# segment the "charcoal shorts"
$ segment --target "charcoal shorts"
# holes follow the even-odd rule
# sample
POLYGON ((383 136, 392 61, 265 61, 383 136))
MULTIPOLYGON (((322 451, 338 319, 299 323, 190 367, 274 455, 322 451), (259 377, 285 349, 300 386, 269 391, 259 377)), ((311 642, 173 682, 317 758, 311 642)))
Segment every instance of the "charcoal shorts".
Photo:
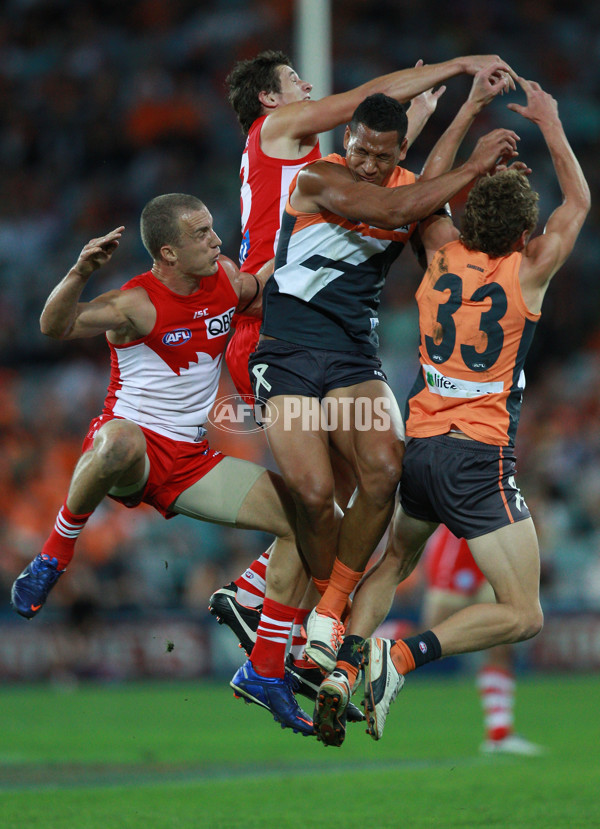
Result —
POLYGON ((459 538, 473 539, 507 525, 530 517, 530 512, 515 482, 516 461, 513 447, 504 447, 442 435, 428 438, 410 438, 406 445, 400 489, 400 499, 403 510, 409 515, 420 520, 443 523, 459 538))
POLYGON ((311 348, 278 340, 262 340, 249 359, 249 372, 255 396, 264 400, 279 395, 288 395, 314 397, 320 400, 331 391, 375 379, 388 382, 378 357, 358 353, 311 348))

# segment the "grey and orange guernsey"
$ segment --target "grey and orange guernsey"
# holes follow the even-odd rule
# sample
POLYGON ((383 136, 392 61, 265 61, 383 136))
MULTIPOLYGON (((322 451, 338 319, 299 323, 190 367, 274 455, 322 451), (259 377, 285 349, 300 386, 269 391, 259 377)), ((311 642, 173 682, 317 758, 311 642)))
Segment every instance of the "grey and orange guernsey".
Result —
MULTIPOLYGON (((377 331, 380 296, 390 266, 399 255, 416 228, 416 222, 391 230, 385 230, 347 219, 326 210, 315 213, 300 212, 291 207, 289 197, 283 215, 273 277, 268 280, 263 295, 263 334, 294 344, 329 350, 356 352, 366 355, 376 355, 379 343, 377 331)), ((415 175, 404 168, 396 167, 385 186, 391 188, 415 183, 415 175)), ((331 163, 345 165, 345 159, 336 154, 326 156, 323 160, 331 163)), ((297 175, 290 186, 290 196, 297 184, 297 175)))
POLYGON ((483 252, 469 250, 458 240, 441 247, 435 255, 416 293, 419 310, 421 340, 419 352, 421 367, 408 399, 406 411, 406 430, 408 436, 422 438, 445 434, 452 429, 459 430, 474 440, 493 445, 505 446, 514 444, 525 384, 524 364, 540 315, 527 309, 520 287, 519 275, 522 253, 516 252, 493 259, 483 252))

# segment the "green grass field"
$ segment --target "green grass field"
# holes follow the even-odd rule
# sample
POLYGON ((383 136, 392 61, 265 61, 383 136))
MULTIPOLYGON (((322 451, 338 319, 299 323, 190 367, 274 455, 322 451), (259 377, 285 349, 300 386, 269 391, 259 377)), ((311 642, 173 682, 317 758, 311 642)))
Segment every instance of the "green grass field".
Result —
POLYGON ((482 729, 479 704, 472 682, 461 679, 432 679, 410 678, 392 709, 381 742, 370 740, 361 725, 350 725, 343 748, 329 747, 279 728, 264 710, 234 700, 226 682, 211 684, 87 685, 70 692, 47 686, 12 686, 2 689, 2 727, 0 749, 0 826, 26 826, 30 829, 113 829, 205 829, 312 829, 339 825, 340 829, 438 827, 526 827, 530 829, 600 827, 600 767, 598 745, 600 734, 599 678, 593 676, 525 678, 519 682, 517 718, 522 733, 549 748, 543 758, 483 757, 478 752, 482 729))

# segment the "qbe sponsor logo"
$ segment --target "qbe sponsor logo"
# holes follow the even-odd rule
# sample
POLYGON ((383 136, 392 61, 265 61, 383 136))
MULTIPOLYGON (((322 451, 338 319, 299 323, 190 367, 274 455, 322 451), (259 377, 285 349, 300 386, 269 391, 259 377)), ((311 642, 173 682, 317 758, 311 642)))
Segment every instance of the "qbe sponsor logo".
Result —
POLYGON ((207 338, 210 339, 225 335, 229 332, 231 325, 231 320, 235 312, 235 308, 232 307, 222 314, 204 320, 207 331, 207 338))

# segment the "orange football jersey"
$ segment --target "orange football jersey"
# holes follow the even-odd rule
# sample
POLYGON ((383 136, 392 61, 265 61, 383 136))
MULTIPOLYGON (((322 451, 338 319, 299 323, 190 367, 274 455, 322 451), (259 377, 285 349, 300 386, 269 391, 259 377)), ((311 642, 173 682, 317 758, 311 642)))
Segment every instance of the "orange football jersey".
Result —
POLYGON ((521 253, 515 252, 501 258, 492 258, 483 252, 469 250, 459 241, 453 241, 437 251, 416 293, 420 325, 420 372, 407 401, 406 432, 410 437, 431 437, 456 429, 481 442, 503 446, 514 444, 525 382, 523 366, 540 314, 529 311, 522 296, 519 279, 521 253))

